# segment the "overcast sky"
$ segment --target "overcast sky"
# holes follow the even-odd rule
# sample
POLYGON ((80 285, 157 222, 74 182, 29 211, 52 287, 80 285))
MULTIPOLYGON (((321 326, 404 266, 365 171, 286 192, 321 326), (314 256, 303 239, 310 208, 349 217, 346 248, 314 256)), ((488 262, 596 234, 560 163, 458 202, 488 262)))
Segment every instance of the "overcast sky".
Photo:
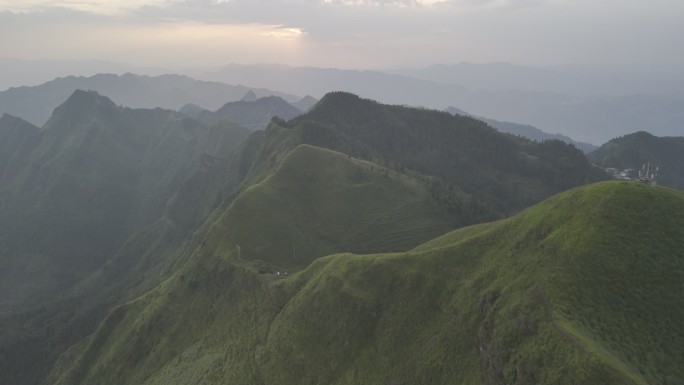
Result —
POLYGON ((304 0, 117 0, 0 0, 0 56, 23 59, 78 60, 102 60, 175 68, 187 66, 214 66, 230 63, 274 63, 349 68, 374 68, 420 66, 462 62, 506 62, 538 65, 663 66, 684 68, 684 1, 680 0, 304 0))

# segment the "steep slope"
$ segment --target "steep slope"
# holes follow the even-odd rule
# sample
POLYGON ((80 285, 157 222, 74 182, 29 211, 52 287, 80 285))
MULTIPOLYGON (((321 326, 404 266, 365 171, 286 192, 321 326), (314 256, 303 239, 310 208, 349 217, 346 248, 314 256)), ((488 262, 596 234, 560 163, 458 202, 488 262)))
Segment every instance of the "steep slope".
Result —
POLYGON ((51 115, 52 111, 76 90, 92 90, 108 96, 117 103, 134 108, 158 108, 177 109, 188 103, 193 103, 212 110, 218 108, 228 101, 238 101, 251 90, 258 97, 274 95, 293 102, 299 100, 299 97, 265 89, 231 85, 215 82, 199 81, 186 76, 176 75, 144 76, 127 73, 122 75, 100 74, 88 77, 71 76, 57 79, 32 87, 16 87, 0 92, 0 114, 9 113, 23 118, 34 124, 43 125, 51 115))
POLYGON ((353 159, 343 154, 307 145, 300 145, 289 153, 274 173, 261 182, 245 190, 220 217, 209 232, 204 248, 218 255, 232 254, 237 244, 241 250, 241 259, 260 260, 283 268, 308 264, 317 257, 339 251, 368 252, 404 250, 453 228, 458 220, 452 214, 442 211, 431 197, 424 180, 409 177, 368 162, 353 159))
MULTIPOLYGON (((0 179, 0 217, 3 221, 0 236, 0 363, 3 369, 0 383, 39 383, 54 360, 65 348, 92 331, 106 309, 121 298, 129 298, 127 286, 143 284, 145 290, 159 282, 165 274, 158 265, 171 264, 173 255, 188 235, 239 186, 251 162, 254 145, 245 153, 238 144, 250 134, 246 129, 226 123, 208 128, 173 111, 163 110, 138 110, 118 107, 109 99, 93 92, 77 91, 53 113, 49 122, 40 130, 27 126, 32 135, 13 150, 0 179)), ((9 158, 3 142, 0 159, 9 158)))
POLYGON ((657 137, 649 133, 641 131, 613 139, 588 155, 589 159, 600 166, 621 169, 632 169, 639 170, 645 163, 651 163, 659 167, 658 183, 673 188, 684 189, 684 137, 657 137))
POLYGON ((212 125, 216 124, 222 120, 227 120, 238 124, 251 130, 264 129, 274 116, 288 120, 297 116, 303 112, 278 96, 269 96, 253 100, 243 100, 227 103, 214 112, 205 110, 198 113, 194 111, 197 119, 207 125, 212 125))
POLYGON ((556 141, 535 142, 499 133, 481 121, 465 116, 454 116, 445 112, 386 105, 363 99, 348 93, 329 93, 309 112, 281 125, 288 128, 305 143, 328 148, 373 161, 400 171, 407 170, 438 177, 449 186, 457 188, 485 203, 501 213, 511 213, 535 203, 548 196, 571 187, 604 178, 591 167, 582 153, 572 146, 556 141))
POLYGON ((18 150, 34 137, 41 129, 20 118, 7 114, 3 114, 0 118, 0 176, 1 178, 6 166, 11 160, 18 150))
MULTIPOLYGON (((131 110, 118 107, 110 100, 91 92, 76 91, 56 112, 30 146, 24 146, 7 166, 1 182, 1 188, 5 203, 4 218, 13 221, 13 230, 3 236, 5 246, 13 244, 27 252, 42 254, 48 252, 53 256, 80 268, 88 269, 98 265, 103 257, 118 247, 124 239, 159 217, 169 199, 195 166, 194 160, 205 151, 210 152, 219 139, 210 137, 216 133, 225 138, 224 143, 239 141, 248 134, 239 128, 219 127, 210 130, 197 123, 165 110, 131 110)), ((231 147, 220 149, 228 152, 231 147)))
POLYGON ((684 377, 680 363, 684 358, 681 324, 684 297, 681 284, 684 279, 684 194, 675 191, 624 182, 607 182, 565 192, 507 220, 458 230, 405 253, 364 255, 342 254, 321 258, 301 272, 282 278, 245 268, 235 256, 218 256, 201 248, 182 270, 156 289, 134 301, 113 309, 95 334, 70 350, 55 368, 51 380, 58 384, 182 383, 309 384, 442 383, 495 384, 681 384, 684 377), (633 209, 647 202, 648 210, 633 209))

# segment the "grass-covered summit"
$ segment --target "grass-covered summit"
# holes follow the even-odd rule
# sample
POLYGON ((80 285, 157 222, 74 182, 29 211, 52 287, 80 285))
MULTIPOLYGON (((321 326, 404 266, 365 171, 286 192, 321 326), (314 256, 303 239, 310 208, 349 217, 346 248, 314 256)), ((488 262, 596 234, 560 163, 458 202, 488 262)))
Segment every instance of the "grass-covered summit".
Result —
POLYGON ((182 383, 305 384, 450 383, 473 384, 682 384, 684 354, 681 321, 684 317, 684 194, 667 189, 624 182, 608 182, 570 190, 506 220, 460 229, 403 253, 362 255, 338 254, 322 258, 301 272, 281 278, 245 267, 233 254, 217 255, 198 249, 192 259, 168 281, 141 298, 113 309, 94 335, 68 351, 54 371, 51 379, 58 384, 182 383))

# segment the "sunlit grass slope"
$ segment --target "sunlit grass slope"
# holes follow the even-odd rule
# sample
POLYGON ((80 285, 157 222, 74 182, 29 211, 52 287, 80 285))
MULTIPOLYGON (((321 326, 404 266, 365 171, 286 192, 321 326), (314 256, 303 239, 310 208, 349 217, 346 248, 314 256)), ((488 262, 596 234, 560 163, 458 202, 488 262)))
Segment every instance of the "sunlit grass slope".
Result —
POLYGON ((338 254, 318 259, 306 269, 282 279, 244 267, 240 261, 199 250, 193 259, 171 279, 141 298, 113 310, 94 335, 67 353, 53 372, 52 380, 58 384, 166 384, 171 383, 228 384, 683 384, 684 254, 684 193, 623 182, 608 182, 576 189, 554 197, 514 217, 499 222, 461 229, 402 253, 362 255, 338 254))

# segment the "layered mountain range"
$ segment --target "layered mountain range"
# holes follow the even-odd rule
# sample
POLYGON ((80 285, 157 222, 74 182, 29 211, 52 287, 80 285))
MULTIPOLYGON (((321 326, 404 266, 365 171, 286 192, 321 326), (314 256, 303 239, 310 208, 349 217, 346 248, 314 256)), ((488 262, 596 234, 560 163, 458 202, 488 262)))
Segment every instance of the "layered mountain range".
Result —
POLYGON ((0 246, 0 362, 0 382, 31 384, 301 383, 316 384, 427 383, 649 384, 681 383, 683 282, 684 196, 678 191, 626 182, 598 182, 607 178, 577 147, 554 139, 538 142, 499 132, 476 118, 439 111, 384 104, 342 92, 329 93, 304 114, 262 111, 269 120, 265 130, 241 127, 228 114, 201 110, 134 109, 120 106, 94 91, 75 91, 40 128, 8 114, 0 119, 0 213, 3 222, 0 246))
POLYGON ((111 74, 99 74, 88 77, 80 76, 69 76, 57 79, 35 86, 14 87, 0 92, 0 114, 5 113, 20 117, 41 127, 50 117, 54 109, 70 96, 75 90, 93 90, 109 97, 117 104, 138 108, 153 108, 178 109, 187 104, 191 103, 213 111, 229 101, 238 101, 251 92, 257 97, 275 96, 283 98, 291 102, 298 102, 301 98, 293 95, 261 88, 257 88, 206 81, 199 81, 186 76, 172 74, 155 76, 145 76, 127 73, 121 75, 111 74))

